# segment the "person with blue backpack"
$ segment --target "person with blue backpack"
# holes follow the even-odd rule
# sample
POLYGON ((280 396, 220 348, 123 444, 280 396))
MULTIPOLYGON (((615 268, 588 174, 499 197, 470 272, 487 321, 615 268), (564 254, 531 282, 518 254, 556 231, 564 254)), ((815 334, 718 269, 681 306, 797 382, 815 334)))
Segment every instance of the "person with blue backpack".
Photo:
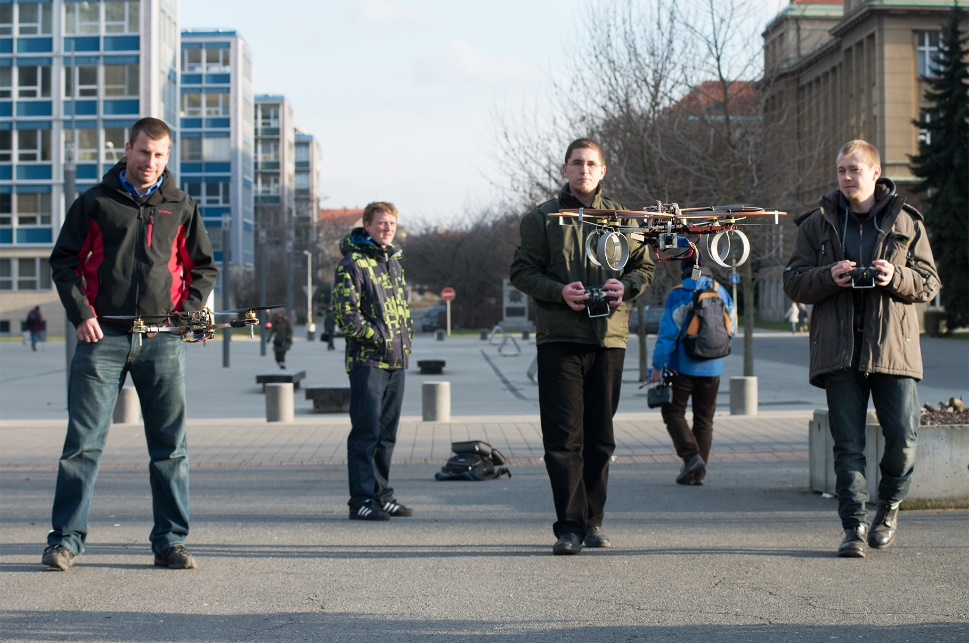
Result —
POLYGON ((686 485, 702 485, 712 444, 714 415, 724 356, 729 353, 736 326, 736 311, 733 300, 725 288, 708 276, 701 274, 699 256, 696 261, 682 261, 682 283, 673 288, 667 297, 652 357, 651 382, 667 381, 672 387, 671 401, 661 406, 661 413, 677 454, 684 461, 675 483, 686 485), (692 398, 693 425, 691 429, 685 414, 687 403, 692 398))

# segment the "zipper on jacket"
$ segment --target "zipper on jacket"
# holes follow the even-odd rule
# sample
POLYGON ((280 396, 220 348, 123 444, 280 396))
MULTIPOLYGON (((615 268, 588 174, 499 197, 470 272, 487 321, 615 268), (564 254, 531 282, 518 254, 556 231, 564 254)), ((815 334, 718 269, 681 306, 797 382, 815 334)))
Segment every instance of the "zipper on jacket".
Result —
POLYGON ((147 247, 149 248, 151 247, 153 231, 153 226, 154 210, 152 210, 149 215, 148 219, 147 230, 147 247))

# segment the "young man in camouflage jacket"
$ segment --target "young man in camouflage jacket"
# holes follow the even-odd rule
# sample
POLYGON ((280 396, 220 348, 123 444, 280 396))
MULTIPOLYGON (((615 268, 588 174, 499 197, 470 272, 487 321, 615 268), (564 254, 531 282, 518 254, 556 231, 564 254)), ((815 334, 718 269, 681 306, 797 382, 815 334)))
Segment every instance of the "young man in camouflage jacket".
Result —
POLYGON ((413 511, 396 501, 389 480, 389 470, 396 439, 404 389, 405 374, 414 332, 407 301, 407 287, 400 263, 401 251, 391 245, 396 232, 398 214, 395 206, 387 201, 367 204, 363 214, 363 227, 351 230, 341 243, 343 258, 337 268, 333 296, 334 319, 346 336, 346 365, 351 387, 350 410, 351 430, 347 440, 350 519, 365 520, 388 520, 391 516, 400 517, 413 516, 413 511))

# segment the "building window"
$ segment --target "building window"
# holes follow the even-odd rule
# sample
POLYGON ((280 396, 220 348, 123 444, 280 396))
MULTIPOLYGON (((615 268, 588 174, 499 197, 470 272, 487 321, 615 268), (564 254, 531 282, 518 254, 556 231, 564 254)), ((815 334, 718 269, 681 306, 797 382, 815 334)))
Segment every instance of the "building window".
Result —
POLYGON ((280 126, 279 117, 279 110, 277 106, 262 105, 258 107, 259 117, 259 128, 277 128, 280 126))
POLYGON ((230 50, 225 48, 220 48, 216 49, 205 49, 205 73, 222 73, 230 71, 230 50))
POLYGON ((202 112, 201 104, 202 100, 202 95, 199 93, 187 93, 182 95, 182 108, 181 117, 196 117, 201 116, 202 112))
POLYGON ((4 227, 8 228, 12 226, 12 194, 0 194, 0 227, 4 227))
POLYGON ((0 259, 0 290, 4 291, 21 290, 51 290, 50 268, 46 259, 38 258, 11 258, 9 259, 0 259))
POLYGON ((266 141, 258 141, 258 162, 270 162, 279 161, 279 148, 278 141, 272 140, 266 141))
POLYGON ((211 138, 202 138, 203 144, 202 152, 204 161, 211 162, 226 162, 230 160, 231 156, 231 143, 230 138, 226 137, 211 138))
POLYGON ((180 142, 180 155, 181 161, 202 161, 202 138, 182 138, 180 142))
POLYGON ((44 193, 42 194, 18 194, 16 197, 16 214, 18 226, 49 226, 51 223, 51 193, 44 193))
POLYGON ((13 4, 0 4, 0 36, 9 36, 13 34, 13 4))
POLYGON ((111 1, 104 2, 105 12, 104 18, 105 28, 105 32, 111 34, 124 33, 135 34, 139 33, 139 6, 137 1, 125 1, 123 2, 111 1))
POLYGON ((917 58, 918 72, 919 76, 927 78, 932 77, 937 77, 940 71, 938 64, 934 60, 938 53, 941 36, 941 31, 916 31, 916 38, 917 58))
POLYGON ((50 79, 51 72, 49 66, 24 66, 22 67, 17 67, 18 85, 18 98, 49 98, 51 86, 50 79))
POLYGON ((105 161, 114 164, 123 158, 126 140, 126 132, 125 128, 105 128, 104 133, 105 141, 104 145, 105 161))
POLYGON ((12 162, 12 131, 8 130, 0 130, 0 162, 12 162))
POLYGON ((202 60, 203 50, 199 49, 185 49, 182 53, 182 69, 183 73, 202 73, 202 60))
POLYGON ((17 158, 19 162, 36 162, 51 161, 50 130, 45 129, 41 130, 17 130, 18 153, 17 158))
POLYGON ((297 172, 295 175, 295 188, 298 190, 309 190, 311 186, 310 183, 310 174, 306 172, 297 172))
POLYGON ((205 116, 211 117, 226 116, 229 114, 229 94, 219 93, 207 93, 205 96, 205 116))
POLYGON ((204 194, 202 204, 219 206, 223 205, 228 206, 230 203, 230 191, 228 182, 208 182, 204 184, 204 194))
POLYGON ((74 66, 66 65, 64 69, 65 87, 65 96, 68 98, 96 98, 98 95, 97 65, 80 65, 74 66))
POLYGON ((0 99, 12 99, 12 67, 0 67, 0 99))
POLYGON ((19 35, 49 35, 51 32, 51 4, 45 3, 18 3, 18 11, 19 35))
POLYGON ((104 93, 105 97, 132 97, 137 98, 139 94, 138 78, 139 64, 128 64, 126 65, 104 65, 104 93))
POLYGON ((279 195, 279 177, 275 174, 257 174, 256 191, 256 195, 279 195))
POLYGON ((100 34, 100 29, 99 10, 100 4, 95 2, 80 2, 76 3, 64 3, 65 19, 65 34, 73 35, 100 34))
POLYGON ((310 146, 308 145, 301 144, 296 146, 295 153, 295 162, 310 162, 310 146))

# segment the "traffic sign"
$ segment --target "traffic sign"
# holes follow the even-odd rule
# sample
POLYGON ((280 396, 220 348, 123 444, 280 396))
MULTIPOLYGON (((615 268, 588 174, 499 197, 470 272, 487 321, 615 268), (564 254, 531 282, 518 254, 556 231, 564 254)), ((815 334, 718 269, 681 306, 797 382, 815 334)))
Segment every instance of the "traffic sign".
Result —
POLYGON ((456 293, 454 289, 450 287, 444 287, 440 293, 441 299, 448 302, 454 300, 456 293))

